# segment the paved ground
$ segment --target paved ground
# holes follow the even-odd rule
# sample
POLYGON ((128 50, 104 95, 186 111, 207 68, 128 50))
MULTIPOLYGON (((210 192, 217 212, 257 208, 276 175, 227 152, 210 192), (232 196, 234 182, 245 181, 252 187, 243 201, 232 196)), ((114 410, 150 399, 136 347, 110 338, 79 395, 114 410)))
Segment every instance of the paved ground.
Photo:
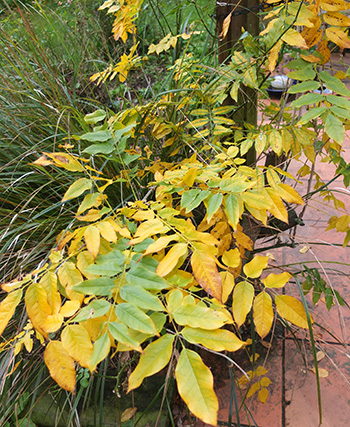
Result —
MULTIPOLYGON (((238 420, 234 408, 234 393, 237 393, 238 406, 242 401, 239 390, 231 388, 227 367, 225 375, 223 370, 217 388, 220 403, 219 424, 237 426, 239 418, 240 426, 275 427, 317 427, 319 423, 319 409, 316 382, 316 376, 313 371, 314 364, 308 334, 300 331, 284 330, 277 325, 271 343, 271 352, 268 342, 256 349, 260 356, 256 363, 267 368, 267 375, 272 381, 268 388, 269 397, 265 405, 259 402, 257 394, 246 400, 246 406, 240 408, 238 420), (233 408, 232 424, 230 424, 230 403, 233 408)), ((321 389, 322 427, 345 427, 350 425, 350 309, 336 303, 328 313, 323 296, 315 307, 312 303, 311 296, 308 296, 308 303, 315 322, 314 331, 322 377, 320 381, 321 389)), ((305 226, 297 229, 295 240, 298 244, 295 248, 284 247, 273 251, 277 265, 287 265, 296 271, 306 265, 310 268, 318 268, 322 278, 350 304, 350 246, 342 247, 344 233, 338 233, 333 230, 325 232, 329 217, 336 213, 332 205, 318 197, 311 200, 303 218, 305 226), (308 249, 306 253, 300 253, 301 248, 308 249)), ((336 191, 337 197, 343 201, 346 207, 346 211, 350 214, 350 190, 344 187, 342 180, 338 179, 329 186, 336 191)), ((319 163, 318 172, 326 183, 334 176, 334 168, 327 163, 319 163)), ((342 64, 338 53, 332 57, 332 65, 335 71, 348 69, 350 53, 342 64)), ((343 148, 346 160, 350 162, 350 132, 348 132, 343 148)), ((286 286, 285 293, 298 295, 296 282, 286 286)), ((198 421, 195 427, 201 427, 206 425, 198 421)), ((213 362, 210 369, 216 369, 213 362)), ((288 233, 283 240, 288 241, 288 233)))

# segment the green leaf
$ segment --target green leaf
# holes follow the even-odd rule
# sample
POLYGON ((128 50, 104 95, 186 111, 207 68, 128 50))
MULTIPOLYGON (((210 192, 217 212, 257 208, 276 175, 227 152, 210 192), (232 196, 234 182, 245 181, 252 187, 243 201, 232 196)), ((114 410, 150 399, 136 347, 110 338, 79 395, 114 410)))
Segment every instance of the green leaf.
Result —
POLYGON ((130 375, 128 383, 128 392, 140 386, 144 378, 151 376, 163 369, 169 362, 172 354, 173 342, 175 338, 175 335, 165 334, 160 338, 148 345, 141 356, 138 364, 134 371, 130 375))
POLYGON ((325 99, 324 95, 315 93, 308 93, 304 95, 303 95, 296 100, 291 103, 291 107, 299 108, 303 106, 308 105, 316 104, 316 103, 324 101, 325 99))
POLYGON ((121 251, 115 249, 110 252, 103 255, 99 254, 96 259, 95 263, 86 268, 86 272, 98 275, 111 277, 116 275, 120 273, 120 272, 124 270, 125 256, 121 251))
POLYGON ((140 309, 134 305, 129 303, 121 303, 116 306, 115 312, 118 318, 126 325, 131 328, 146 334, 158 335, 158 333, 153 322, 149 316, 147 315, 140 309))
POLYGON ((93 346, 93 350, 92 355, 89 362, 92 371, 95 370, 96 366, 103 360, 108 356, 111 346, 111 344, 109 336, 106 332, 103 335, 96 340, 93 346))
POLYGON ((62 200, 62 202, 78 197, 86 191, 91 189, 92 187, 92 182, 90 179, 84 178, 80 178, 71 185, 66 192, 62 200))
POLYGON ((319 76, 323 82, 324 82, 328 89, 329 89, 343 96, 348 97, 350 96, 350 91, 343 82, 336 77, 332 76, 326 71, 319 72, 319 76))
POLYGON ((337 116, 343 119, 344 120, 348 120, 349 118, 349 111, 346 109, 336 106, 331 106, 329 110, 337 116))
POLYGON ((309 80, 313 80, 316 76, 316 72, 311 68, 305 68, 303 69, 302 69, 290 72, 287 76, 292 79, 303 81, 309 80))
POLYGON ((281 133, 277 130, 273 129, 268 135, 268 142, 273 151, 278 155, 281 155, 283 147, 283 143, 281 133))
POLYGON ((192 190, 185 191, 182 196, 181 201, 181 209, 186 209, 186 213, 188 213, 200 205, 200 203, 210 196, 211 195, 210 191, 206 190, 196 189, 190 189, 192 190))
POLYGON ((163 311, 164 308, 158 297, 152 294, 140 286, 130 285, 124 285, 120 291, 121 298, 130 303, 134 304, 139 307, 146 310, 159 311, 163 311))
POLYGON ((90 318, 95 318, 100 317, 104 315, 110 310, 111 304, 107 301, 104 299, 100 299, 98 300, 92 301, 89 305, 81 309, 78 314, 74 317, 73 321, 76 322, 82 322, 87 320, 90 318))
POLYGON ((234 352, 241 348, 245 343, 239 339, 236 335, 231 332, 227 330, 220 329, 214 330, 208 330, 188 327, 186 326, 181 332, 182 336, 188 341, 193 344, 200 344, 212 350, 217 351, 227 351, 234 352))
POLYGON ((91 142, 104 142, 112 138, 112 135, 110 131, 97 131, 95 132, 89 132, 85 134, 80 136, 80 139, 85 140, 91 142))
POLYGON ((329 102, 334 105, 339 106, 337 107, 344 108, 350 110, 350 100, 340 96, 329 94, 331 95, 327 95, 327 102, 329 102))
POLYGON ((299 93, 303 93, 307 91, 311 91, 319 89, 319 85, 320 86, 318 82, 313 80, 308 80, 301 83, 299 83, 290 87, 288 91, 288 93, 293 94, 299 93))
POLYGON ((217 329, 223 326, 228 320, 227 316, 222 312, 206 307, 198 305, 192 304, 182 304, 178 309, 174 311, 173 315, 176 322, 180 325, 184 325, 189 326, 194 328, 211 329, 217 329))
POLYGON ((144 257, 136 264, 132 265, 129 271, 126 275, 126 278, 129 283, 133 285, 138 285, 148 290, 162 290, 168 288, 169 286, 165 279, 156 274, 156 269, 159 263, 154 259, 150 257, 144 257))
MULTIPOLYGON (((136 350, 140 352, 142 351, 140 344, 140 342, 134 338, 132 333, 126 325, 122 323, 115 321, 108 324, 109 331, 113 337, 116 341, 123 344, 127 346, 128 349, 132 349, 136 350)), ((147 334, 146 337, 148 336, 147 334)))
POLYGON ((228 221, 234 230, 236 230, 240 218, 243 212, 243 203, 242 199, 238 199, 235 195, 227 195, 225 198, 225 212, 227 216, 228 221))
POLYGON ((322 106, 320 107, 313 108, 309 109, 305 114, 304 113, 298 123, 299 125, 303 125, 309 122, 309 121, 320 117, 327 109, 327 108, 322 106))
POLYGON ((108 296, 108 297, 112 296, 112 289, 115 288, 115 282, 110 278, 105 277, 96 278, 84 281, 71 287, 72 290, 88 295, 103 296, 108 296))
POLYGON ((181 353, 176 367, 175 374, 179 394, 193 414, 204 422, 214 426, 217 426, 217 414, 219 406, 218 401, 213 388, 213 376, 210 370, 203 362, 198 354, 191 350, 184 348, 181 353))
POLYGON ((112 144, 107 142, 106 143, 96 144, 94 144, 90 146, 83 150, 83 152, 91 155, 102 154, 109 154, 113 152, 115 148, 116 147, 112 144))
POLYGON ((104 120, 105 116, 106 118, 106 113, 104 110, 98 109, 100 110, 97 110, 92 113, 88 114, 84 117, 84 121, 89 124, 95 124, 99 122, 100 121, 104 120))
POLYGON ((214 193, 216 194, 212 194, 207 201, 208 204, 207 209, 207 220, 209 223, 215 213, 217 212, 220 207, 222 203, 223 198, 223 194, 221 193, 214 193))
POLYGON ((342 144, 343 141, 345 136, 345 132, 344 127, 342 123, 338 118, 331 114, 328 114, 328 115, 325 122, 325 130, 328 136, 333 139, 336 143, 342 144))

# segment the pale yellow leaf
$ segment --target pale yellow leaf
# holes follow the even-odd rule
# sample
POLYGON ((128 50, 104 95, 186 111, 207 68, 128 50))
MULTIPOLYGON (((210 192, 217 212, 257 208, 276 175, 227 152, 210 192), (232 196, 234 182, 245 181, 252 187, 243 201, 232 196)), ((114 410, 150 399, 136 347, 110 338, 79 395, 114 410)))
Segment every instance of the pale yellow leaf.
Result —
MULTIPOLYGON (((350 25, 350 17, 338 12, 327 12, 327 13, 323 15, 323 18, 328 25, 342 27, 349 27, 350 25)), ((350 2, 349 5, 350 7, 350 2)))
POLYGON ((279 315, 283 318, 297 326, 308 330, 308 323, 307 318, 304 307, 302 302, 291 296, 287 295, 276 295, 275 300, 276 308, 279 315))
POLYGON ((279 219, 284 222, 288 223, 288 213, 285 206, 282 201, 280 196, 279 196, 277 191, 272 188, 266 188, 265 194, 266 194, 268 202, 272 204, 270 206, 268 209, 271 213, 273 215, 278 219, 279 219))
POLYGON ((325 353, 324 352, 320 350, 321 351, 319 351, 316 353, 317 361, 321 361, 325 356, 325 353))
POLYGON ((229 272, 227 271, 223 271, 219 273, 221 277, 222 281, 222 301, 224 304, 227 300, 233 289, 235 285, 235 281, 234 276, 229 272))
POLYGON ((61 335, 62 344, 71 357, 76 361, 83 367, 90 369, 90 361, 92 354, 93 350, 93 346, 90 339, 89 335, 87 331, 83 326, 79 325, 68 325, 63 331, 61 335))
POLYGON ((254 289, 253 285, 245 281, 242 281, 235 286, 233 294, 233 307, 232 305, 233 316, 237 324, 238 328, 244 323, 247 315, 251 311, 252 304, 254 297, 254 289))
POLYGON ((304 39, 300 33, 292 28, 289 28, 286 33, 283 34, 281 38, 284 42, 291 46, 294 46, 307 49, 308 47, 304 39))
POLYGON ((66 192, 62 200, 62 202, 64 202, 68 200, 73 199, 79 196, 85 192, 86 191, 92 188, 92 182, 90 179, 84 178, 80 178, 71 185, 66 192))
POLYGON ((41 325, 43 330, 48 333, 52 333, 57 331, 62 325, 63 321, 63 315, 60 313, 55 313, 57 314, 53 314, 46 317, 44 323, 41 325))
POLYGON ((2 334, 8 323, 12 317, 14 313, 17 306, 21 300, 22 296, 22 289, 18 289, 8 294, 3 300, 0 304, 0 335, 2 334))
POLYGON ((213 376, 210 370, 203 362, 198 354, 191 350, 184 348, 181 353, 175 371, 175 376, 179 393, 191 412, 197 417, 205 423, 215 426, 217 425, 217 415, 219 406, 217 397, 214 391, 214 385, 213 376))
MULTIPOLYGON (((318 374, 320 378, 327 378, 329 374, 329 373, 326 369, 322 368, 319 367, 318 370, 318 374)), ((314 367, 310 369, 314 374, 316 374, 316 370, 314 367)))
POLYGON ((152 219, 144 222, 140 224, 136 231, 133 239, 129 241, 129 245, 134 245, 141 242, 147 238, 154 235, 158 234, 165 233, 169 231, 169 227, 163 224, 162 220, 155 218, 157 219, 152 219))
POLYGON ((45 289, 47 296, 47 300, 52 310, 50 314, 56 314, 59 312, 61 305, 61 297, 57 289, 57 278, 56 274, 52 271, 48 271, 44 275, 39 282, 41 286, 45 289))
POLYGON ((76 300, 69 300, 67 301, 66 301, 62 307, 61 306, 60 313, 65 317, 69 317, 73 316, 80 307, 80 301, 76 300))
POLYGON ((349 10, 350 8, 350 3, 343 0, 321 0, 320 4, 321 8, 325 11, 331 11, 329 12, 336 11, 349 10))
POLYGON ((140 386, 144 378, 152 375, 158 372, 166 366, 169 362, 171 357, 175 335, 165 334, 160 338, 148 345, 141 356, 138 364, 135 369, 131 374, 128 381, 128 392, 140 386))
POLYGON ((201 287, 210 295, 220 301, 222 300, 222 282, 221 277, 217 269, 215 257, 211 255, 210 251, 198 250, 194 250, 191 259, 191 264, 194 276, 201 287))
POLYGON ((57 383, 62 389, 69 391, 74 394, 75 386, 75 366, 74 361, 67 352, 60 341, 51 341, 47 346, 44 355, 44 359, 45 363, 49 370, 51 376, 57 383))
POLYGON ((289 203, 293 203, 297 204, 302 205, 305 203, 301 196, 298 194, 296 190, 287 184, 282 183, 278 183, 280 184, 277 184, 278 193, 280 197, 289 203))
POLYGON ((250 262, 244 265, 243 270, 247 277, 252 278, 259 278, 263 270, 267 267, 269 259, 269 257, 267 256, 256 255, 250 262))
POLYGON ((187 326, 180 332, 186 340, 193 344, 200 344, 212 350, 217 351, 227 351, 234 352, 238 350, 244 346, 245 342, 240 340, 236 335, 231 332, 227 330, 222 329, 212 330, 207 329, 193 328, 187 326))
POLYGON ((156 272, 159 276, 163 277, 170 273, 177 265, 181 258, 186 256, 188 252, 187 243, 177 243, 171 248, 163 259, 159 263, 157 267, 156 272))
POLYGON ((144 253, 144 256, 152 253, 156 253, 167 247, 170 242, 175 240, 176 242, 179 238, 179 235, 171 234, 173 235, 162 236, 157 240, 149 245, 144 253))
POLYGON ((270 72, 273 72, 275 70, 280 50, 282 46, 282 40, 279 40, 273 47, 270 51, 268 58, 268 68, 270 72))
POLYGON ((82 282, 83 278, 81 274, 73 262, 66 262, 62 264, 57 273, 61 284, 64 287, 68 297, 72 300, 77 300, 82 301, 85 296, 81 293, 76 292, 71 289, 74 285, 82 282))
POLYGON ((292 276, 288 272, 284 272, 280 274, 275 274, 273 273, 269 274, 266 278, 262 280, 262 282, 266 288, 281 288, 285 286, 285 285, 289 280, 292 276))
POLYGON ((265 292, 260 292, 255 298, 253 305, 253 312, 254 324, 257 332, 262 339, 268 334, 272 326, 274 316, 271 297, 265 292))
POLYGON ((112 225, 109 221, 103 221, 97 224, 97 228, 98 228, 102 237, 109 242, 117 243, 117 236, 115 231, 112 225))
POLYGON ((96 258, 99 252, 100 246, 100 233, 99 229, 95 226, 94 225, 90 225, 85 229, 84 236, 86 246, 90 254, 95 258, 96 258))

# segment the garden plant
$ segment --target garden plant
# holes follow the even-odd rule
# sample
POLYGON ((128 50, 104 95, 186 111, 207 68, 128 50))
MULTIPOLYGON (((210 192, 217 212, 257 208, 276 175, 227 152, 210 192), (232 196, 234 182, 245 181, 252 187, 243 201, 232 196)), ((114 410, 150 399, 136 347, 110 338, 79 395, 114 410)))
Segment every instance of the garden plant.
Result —
MULTIPOLYGON (((7 108, 0 112, 0 128, 5 149, 0 158, 2 227, 2 297, 0 308, 2 394, 10 393, 9 404, 0 411, 1 426, 29 425, 32 410, 40 396, 34 393, 42 382, 50 390, 62 389, 70 415, 68 425, 84 425, 80 418, 91 399, 93 384, 101 388, 112 367, 119 366, 114 379, 117 396, 125 375, 128 394, 140 387, 144 379, 164 371, 164 397, 174 376, 178 394, 195 417, 216 427, 219 404, 214 388, 215 377, 200 357, 204 350, 223 355, 235 371, 235 385, 262 376, 244 391, 245 399, 256 393, 263 404, 269 397, 269 380, 254 362, 255 343, 270 336, 276 322, 308 330, 315 361, 316 380, 320 389, 312 318, 305 297, 311 291, 314 304, 323 296, 328 309, 345 303, 341 295, 314 270, 306 266, 299 271, 273 262, 273 256, 256 243, 266 236, 278 245, 298 245, 288 233, 300 224, 309 201, 315 196, 334 206, 339 213, 329 219, 328 228, 344 233, 343 247, 350 242, 350 217, 341 201, 317 172, 319 161, 335 164, 337 177, 349 188, 350 168, 342 156, 342 144, 349 125, 350 93, 343 81, 350 76, 345 72, 334 73, 327 66, 332 50, 350 49, 348 3, 342 0, 268 1, 249 10, 244 1, 236 3, 218 26, 215 20, 215 2, 209 1, 108 0, 99 6, 101 19, 94 21, 96 31, 90 35, 83 9, 76 24, 84 37, 86 50, 83 57, 75 40, 74 57, 63 56, 64 40, 57 41, 57 51, 47 50, 47 41, 38 26, 56 25, 41 2, 6 9, 6 26, 15 18, 24 23, 27 32, 10 36, 2 29, 1 101, 7 108), (287 52, 290 83, 279 103, 264 104, 272 74, 287 52), (241 36, 219 61, 217 47, 224 48, 242 2, 244 13, 260 14, 256 34, 241 27, 241 36), (245 354, 253 360, 253 369, 246 373, 237 361, 236 354, 245 354), (293 296, 283 292, 287 282, 295 287, 293 296), (294 175, 287 170, 294 163, 299 165, 294 175), (247 104, 253 113, 241 117, 247 104), (33 27, 27 13, 37 17, 33 27)), ((115 420, 121 425, 137 425, 139 414, 131 406, 115 420)), ((101 416, 94 425, 104 425, 101 416)), ((73 36, 72 26, 64 35, 73 36)))

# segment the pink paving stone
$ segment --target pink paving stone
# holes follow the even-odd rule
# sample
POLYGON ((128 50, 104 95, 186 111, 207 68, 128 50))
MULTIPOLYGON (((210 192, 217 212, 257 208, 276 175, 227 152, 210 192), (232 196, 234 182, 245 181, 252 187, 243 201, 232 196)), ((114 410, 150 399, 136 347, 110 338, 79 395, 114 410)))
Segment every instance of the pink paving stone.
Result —
MULTIPOLYGON (((286 341, 286 350, 285 365, 286 369, 285 380, 285 385, 286 389, 285 396, 287 404, 286 409, 286 427, 317 427, 319 423, 316 383, 316 378, 314 373, 310 369, 313 367, 311 351, 307 350, 305 356, 309 365, 305 366, 304 362, 299 350, 293 341, 286 341)), ((350 407, 350 362, 349 353, 342 346, 334 345, 325 345, 323 349, 329 357, 326 357, 319 362, 319 367, 328 371, 328 378, 320 378, 321 386, 322 406, 323 418, 322 427, 345 427, 349 425, 350 407)))

